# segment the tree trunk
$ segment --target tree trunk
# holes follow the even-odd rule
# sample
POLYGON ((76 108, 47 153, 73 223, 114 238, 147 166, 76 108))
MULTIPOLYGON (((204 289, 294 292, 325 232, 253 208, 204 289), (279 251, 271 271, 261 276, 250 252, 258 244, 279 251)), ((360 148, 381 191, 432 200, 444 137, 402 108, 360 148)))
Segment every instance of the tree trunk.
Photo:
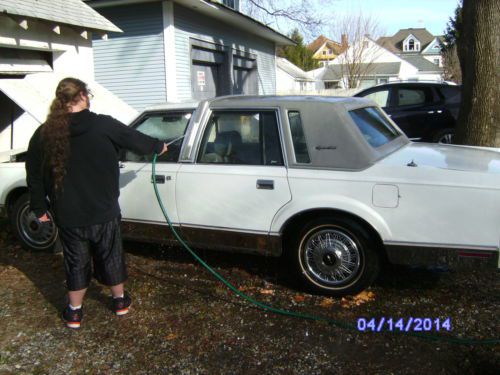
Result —
POLYGON ((500 147, 500 123, 499 70, 500 62, 499 51, 500 45, 499 41, 500 35, 500 2, 496 0, 464 0, 462 17, 463 23, 463 31, 458 42, 458 52, 462 69, 462 100, 455 139, 456 143, 481 146, 500 147))

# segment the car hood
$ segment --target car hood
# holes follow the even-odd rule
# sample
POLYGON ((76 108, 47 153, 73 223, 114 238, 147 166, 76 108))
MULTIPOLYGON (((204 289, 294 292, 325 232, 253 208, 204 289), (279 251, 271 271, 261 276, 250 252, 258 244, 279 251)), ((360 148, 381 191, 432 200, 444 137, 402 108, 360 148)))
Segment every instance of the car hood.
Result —
POLYGON ((476 172, 484 172, 500 174, 500 149, 440 144, 420 143, 410 143, 382 160, 381 163, 385 165, 390 165, 424 167, 431 167, 443 169, 476 172))
POLYGON ((9 162, 10 162, 15 155, 17 155, 21 154, 27 150, 26 148, 18 148, 20 149, 16 149, 4 151, 0 152, 0 163, 9 162))

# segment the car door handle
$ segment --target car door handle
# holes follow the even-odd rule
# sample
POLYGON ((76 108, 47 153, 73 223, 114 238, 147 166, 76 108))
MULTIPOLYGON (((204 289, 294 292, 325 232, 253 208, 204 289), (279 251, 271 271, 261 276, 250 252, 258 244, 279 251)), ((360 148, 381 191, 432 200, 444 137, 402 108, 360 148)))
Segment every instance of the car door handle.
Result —
MULTIPOLYGON (((166 180, 166 177, 163 175, 156 175, 155 178, 156 183, 159 184, 164 184, 166 180)), ((153 183, 153 175, 151 178, 151 183, 153 183)))
POLYGON ((125 168, 125 164, 121 162, 119 162, 119 168, 121 169, 125 168))
POLYGON ((273 190, 274 188, 274 181, 272 180, 265 180, 261 179, 257 180, 256 188, 258 189, 273 190))
POLYGON ((429 111, 426 113, 430 114, 434 114, 436 112, 432 110, 433 111, 429 111))

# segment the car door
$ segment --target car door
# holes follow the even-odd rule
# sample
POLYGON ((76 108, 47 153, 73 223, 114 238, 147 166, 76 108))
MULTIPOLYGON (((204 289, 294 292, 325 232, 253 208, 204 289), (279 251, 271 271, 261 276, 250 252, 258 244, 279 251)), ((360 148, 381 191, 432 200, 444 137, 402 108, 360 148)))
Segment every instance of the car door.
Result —
MULTIPOLYGON (((287 170, 284 163, 278 125, 278 116, 276 110, 214 110, 211 114, 206 126, 196 158, 196 163, 182 164, 178 172, 176 186, 178 215, 184 234, 193 233, 185 228, 205 229, 211 231, 233 231, 267 236, 275 213, 292 198, 287 179, 287 170)), ((227 238, 221 238, 220 244, 224 243, 227 238)), ((206 241, 210 240, 207 234, 206 241)))
POLYGON ((391 112, 391 118, 405 133, 411 140, 426 140, 439 113, 435 107, 436 106, 434 93, 430 87, 422 85, 400 85, 394 87, 393 108, 391 112))
MULTIPOLYGON (((138 155, 131 151, 125 151, 122 156, 120 164, 120 203, 123 221, 165 223, 164 217, 158 205, 152 182, 152 155, 138 155)), ((176 139, 184 134, 193 110, 165 111, 148 113, 143 116, 132 126, 139 131, 167 142, 176 139)), ((178 160, 182 140, 169 145, 169 151, 158 158, 156 168, 157 186, 172 223, 178 223, 178 219, 175 201, 175 182, 176 174, 179 168, 178 160)))

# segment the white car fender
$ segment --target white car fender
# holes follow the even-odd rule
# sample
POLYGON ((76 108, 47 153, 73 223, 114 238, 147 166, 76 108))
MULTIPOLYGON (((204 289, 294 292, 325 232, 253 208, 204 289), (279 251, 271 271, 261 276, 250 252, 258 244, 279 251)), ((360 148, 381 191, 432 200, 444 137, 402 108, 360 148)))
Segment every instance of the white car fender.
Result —
POLYGON ((272 234, 281 233, 286 222, 296 215, 307 211, 331 209, 331 210, 342 211, 358 217, 368 223, 380 236, 383 241, 388 240, 392 238, 391 230, 381 215, 376 212, 373 208, 355 199, 338 195, 326 195, 295 197, 287 204, 280 209, 275 216, 271 225, 270 232, 272 234))
POLYGON ((2 180, 0 180, 0 205, 5 205, 7 197, 14 189, 22 187, 27 188, 26 178, 24 164, 22 168, 19 168, 19 163, 14 163, 10 164, 1 165, 4 173, 2 173, 2 180))

